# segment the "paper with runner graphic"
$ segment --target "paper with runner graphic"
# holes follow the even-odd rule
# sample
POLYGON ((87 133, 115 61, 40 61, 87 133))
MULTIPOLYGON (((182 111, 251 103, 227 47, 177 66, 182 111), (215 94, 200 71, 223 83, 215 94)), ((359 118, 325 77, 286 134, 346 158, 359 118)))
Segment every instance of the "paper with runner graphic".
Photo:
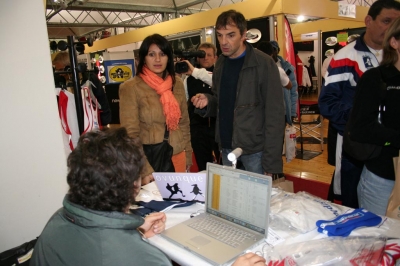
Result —
POLYGON ((154 178, 161 195, 165 199, 174 200, 195 201, 204 202, 206 195, 206 173, 163 173, 159 172, 157 173, 153 173, 154 178))

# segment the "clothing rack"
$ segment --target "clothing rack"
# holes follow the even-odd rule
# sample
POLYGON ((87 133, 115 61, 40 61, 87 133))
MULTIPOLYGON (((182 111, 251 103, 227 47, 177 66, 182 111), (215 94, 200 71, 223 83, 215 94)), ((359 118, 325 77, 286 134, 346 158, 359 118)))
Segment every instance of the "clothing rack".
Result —
POLYGON ((81 91, 81 87, 79 83, 79 78, 77 66, 77 58, 76 51, 74 45, 75 44, 74 40, 74 36, 69 36, 67 37, 68 45, 69 49, 68 50, 69 54, 72 79, 74 90, 74 96, 77 115, 78 126, 80 135, 82 135, 84 131, 84 116, 82 98, 81 91))
MULTIPOLYGON (((77 115, 77 119, 79 131, 79 134, 82 135, 84 131, 84 115, 82 98, 81 91, 81 87, 79 81, 79 72, 87 71, 85 67, 79 67, 77 63, 77 59, 76 50, 83 52, 84 49, 83 42, 74 42, 74 36, 68 36, 67 39, 68 42, 63 41, 63 40, 58 43, 54 49, 58 48, 60 50, 64 51, 68 48, 68 52, 70 61, 70 70, 58 71, 54 73, 61 74, 72 74, 72 86, 74 89, 74 97, 77 115), (75 47, 75 45, 79 46, 79 48, 75 47)), ((90 47, 93 44, 91 40, 86 41, 90 47)), ((52 47, 52 43, 50 46, 52 47)))

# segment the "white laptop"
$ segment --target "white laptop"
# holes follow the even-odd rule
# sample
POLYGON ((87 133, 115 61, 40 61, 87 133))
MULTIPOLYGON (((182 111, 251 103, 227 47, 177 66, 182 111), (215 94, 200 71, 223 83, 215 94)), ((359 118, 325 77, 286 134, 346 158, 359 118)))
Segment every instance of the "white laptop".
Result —
POLYGON ((268 226, 272 181, 271 177, 241 170, 235 169, 229 166, 225 166, 209 163, 207 165, 207 183, 206 212, 199 215, 164 231, 160 235, 175 244, 186 249, 214 265, 223 265, 231 263, 240 255, 259 244, 267 238, 268 232, 268 226), (233 240, 230 235, 225 233, 225 229, 233 231, 233 240))
POLYGON ((162 198, 165 200, 172 200, 195 201, 204 202, 206 195, 206 172, 192 173, 184 173, 154 172, 153 175, 154 179, 162 198))

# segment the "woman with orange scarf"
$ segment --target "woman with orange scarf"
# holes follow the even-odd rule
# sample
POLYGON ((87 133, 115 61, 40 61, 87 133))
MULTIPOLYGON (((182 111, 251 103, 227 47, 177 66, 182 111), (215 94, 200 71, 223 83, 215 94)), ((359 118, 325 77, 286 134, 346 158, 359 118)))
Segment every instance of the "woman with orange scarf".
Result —
MULTIPOLYGON (((120 120, 121 126, 126 128, 130 137, 139 137, 143 144, 157 144, 163 141, 166 125, 169 132, 169 143, 173 148, 173 155, 172 160, 176 172, 184 172, 189 169, 192 163, 192 151, 190 140, 189 115, 188 117, 186 98, 183 83, 180 77, 175 76, 172 47, 165 38, 158 34, 154 34, 145 38, 140 47, 139 52, 139 62, 136 76, 120 85, 119 93, 120 99, 120 120)), ((152 174, 154 170, 151 166, 147 160, 141 174, 142 178, 142 185, 154 180, 152 174)))

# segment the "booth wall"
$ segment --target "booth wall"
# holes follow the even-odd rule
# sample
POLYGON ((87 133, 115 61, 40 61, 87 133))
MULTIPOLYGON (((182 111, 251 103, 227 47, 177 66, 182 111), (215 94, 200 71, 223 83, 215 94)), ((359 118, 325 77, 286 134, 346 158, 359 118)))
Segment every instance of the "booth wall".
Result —
POLYGON ((0 252, 14 247, 39 236, 47 221, 56 210, 62 206, 62 199, 67 191, 66 176, 66 159, 64 154, 53 79, 49 45, 44 11, 43 0, 14 0, 12 1, 2 1, 0 11, 0 35, 3 39, 0 43, 0 56, 1 60, 0 73, 0 96, 1 100, 0 111, 1 132, 0 145, 0 252))

